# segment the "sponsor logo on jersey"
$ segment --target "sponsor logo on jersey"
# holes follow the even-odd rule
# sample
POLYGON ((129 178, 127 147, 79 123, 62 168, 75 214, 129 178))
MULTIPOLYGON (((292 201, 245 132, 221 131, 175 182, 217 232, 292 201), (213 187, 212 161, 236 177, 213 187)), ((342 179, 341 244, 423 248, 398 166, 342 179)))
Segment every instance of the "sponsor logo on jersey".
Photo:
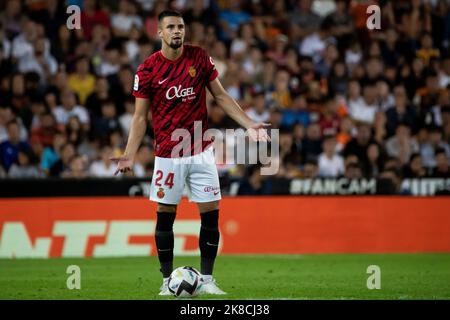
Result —
POLYGON ((195 70, 194 66, 190 66, 188 72, 191 77, 195 77, 196 75, 196 68, 195 70))
POLYGON ((217 194, 218 193, 220 189, 219 187, 207 186, 205 187, 204 188, 204 192, 214 192, 214 194, 217 194))
POLYGON ((181 85, 177 86, 173 86, 168 89, 166 93, 166 97, 168 100, 172 100, 174 98, 184 98, 195 95, 194 88, 195 87, 184 88, 183 89, 181 85))

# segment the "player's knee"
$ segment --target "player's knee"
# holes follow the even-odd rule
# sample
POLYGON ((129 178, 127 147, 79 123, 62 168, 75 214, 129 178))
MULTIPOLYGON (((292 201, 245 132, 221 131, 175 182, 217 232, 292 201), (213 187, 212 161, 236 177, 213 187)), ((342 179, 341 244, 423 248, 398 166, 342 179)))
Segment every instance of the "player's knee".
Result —
POLYGON ((200 213, 204 213, 213 211, 219 209, 219 201, 211 201, 213 202, 199 203, 198 204, 198 205, 200 213))
POLYGON ((166 204, 158 203, 157 207, 157 211, 160 212, 169 212, 171 213, 176 212, 177 206, 175 205, 170 205, 166 204))

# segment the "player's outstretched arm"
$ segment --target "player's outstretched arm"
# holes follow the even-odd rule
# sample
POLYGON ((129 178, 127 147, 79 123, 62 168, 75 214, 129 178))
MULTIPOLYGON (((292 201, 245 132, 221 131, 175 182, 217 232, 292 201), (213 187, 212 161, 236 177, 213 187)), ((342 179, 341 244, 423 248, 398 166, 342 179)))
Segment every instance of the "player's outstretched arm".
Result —
POLYGON ((270 141, 270 138, 266 132, 265 128, 271 125, 267 123, 256 123, 250 119, 246 113, 242 109, 239 105, 226 91, 223 87, 219 80, 217 78, 208 84, 208 88, 211 93, 219 106, 234 120, 243 127, 248 129, 249 135, 253 140, 258 141, 270 141))
POLYGON ((147 122, 147 116, 149 109, 149 100, 141 98, 136 98, 135 106, 135 110, 132 121, 129 134, 127 145, 123 156, 110 158, 113 162, 117 163, 117 168, 114 174, 115 176, 120 172, 125 173, 123 172, 131 171, 134 165, 134 158, 145 134, 146 130, 147 122))

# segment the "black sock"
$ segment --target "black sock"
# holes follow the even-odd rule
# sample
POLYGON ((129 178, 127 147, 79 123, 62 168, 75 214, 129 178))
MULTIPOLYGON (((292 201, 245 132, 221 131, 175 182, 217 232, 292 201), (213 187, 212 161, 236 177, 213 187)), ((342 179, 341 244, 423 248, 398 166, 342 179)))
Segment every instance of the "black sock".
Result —
POLYGON ((173 269, 173 253, 174 243, 173 224, 175 219, 176 213, 174 212, 157 212, 157 219, 155 235, 155 240, 158 252, 158 256, 160 263, 161 268, 160 270, 162 273, 164 278, 169 277, 173 269))
POLYGON ((199 245, 201 253, 201 273, 205 275, 212 275, 215 259, 217 255, 218 248, 220 236, 218 225, 219 210, 212 210, 212 211, 201 213, 201 226, 199 240, 199 245))

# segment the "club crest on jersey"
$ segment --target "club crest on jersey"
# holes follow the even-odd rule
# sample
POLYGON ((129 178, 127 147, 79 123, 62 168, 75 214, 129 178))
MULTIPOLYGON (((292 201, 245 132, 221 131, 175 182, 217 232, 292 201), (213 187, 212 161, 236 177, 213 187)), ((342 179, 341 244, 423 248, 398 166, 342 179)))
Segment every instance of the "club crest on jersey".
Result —
POLYGON ((196 75, 196 68, 195 70, 194 66, 190 66, 188 72, 191 77, 195 77, 196 75))
POLYGON ((157 197, 161 199, 165 196, 164 190, 163 188, 159 188, 159 191, 157 193, 157 197))

